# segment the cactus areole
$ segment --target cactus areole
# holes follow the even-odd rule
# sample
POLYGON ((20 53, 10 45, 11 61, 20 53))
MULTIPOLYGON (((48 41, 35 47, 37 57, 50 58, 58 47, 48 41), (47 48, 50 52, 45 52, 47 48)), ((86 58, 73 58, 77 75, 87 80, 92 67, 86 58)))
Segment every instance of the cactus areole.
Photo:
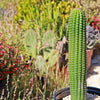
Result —
POLYGON ((80 9, 75 9, 73 10, 72 10, 70 14, 68 26, 69 30, 69 71, 70 83, 71 99, 72 100, 86 100, 86 20, 84 12, 80 9))

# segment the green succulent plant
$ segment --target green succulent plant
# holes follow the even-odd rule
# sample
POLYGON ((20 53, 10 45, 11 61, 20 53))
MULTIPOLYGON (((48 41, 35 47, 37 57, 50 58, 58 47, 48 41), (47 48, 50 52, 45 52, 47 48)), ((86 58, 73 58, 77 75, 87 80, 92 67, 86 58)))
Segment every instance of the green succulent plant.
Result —
POLYGON ((47 65, 48 66, 51 67, 56 63, 58 59, 59 53, 55 48, 57 40, 54 32, 50 30, 49 30, 41 35, 40 34, 39 32, 35 32, 34 30, 30 29, 25 32, 24 45, 26 50, 29 55, 31 55, 35 60, 36 58, 35 63, 35 65, 38 67, 42 74, 44 74, 46 70, 47 65))
POLYGON ((32 57, 36 58, 37 52, 37 48, 39 45, 38 40, 37 36, 38 37, 36 32, 30 29, 31 30, 27 30, 25 34, 24 44, 26 49, 28 53, 32 55, 32 57), (37 45, 38 45, 38 46, 37 47, 37 45))
POLYGON ((41 54, 41 52, 43 52, 42 55, 43 54, 45 59, 49 58, 48 57, 48 53, 50 53, 53 48, 54 50, 57 40, 54 32, 50 30, 44 33, 43 33, 42 37, 39 32, 35 32, 34 30, 30 29, 25 32, 24 44, 26 49, 28 53, 30 53, 33 58, 36 58, 37 55, 41 54))
POLYGON ((69 26, 69 70, 70 84, 71 96, 71 100, 86 100, 86 20, 84 12, 80 9, 77 8, 77 9, 72 10, 70 14, 68 28, 69 26))

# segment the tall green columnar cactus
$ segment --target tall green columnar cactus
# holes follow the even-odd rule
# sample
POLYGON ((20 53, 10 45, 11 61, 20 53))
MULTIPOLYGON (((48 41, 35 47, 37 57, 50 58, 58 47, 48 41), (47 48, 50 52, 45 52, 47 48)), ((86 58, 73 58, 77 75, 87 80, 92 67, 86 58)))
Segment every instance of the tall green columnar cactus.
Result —
POLYGON ((72 100, 86 100, 86 20, 84 12, 80 9, 77 8, 77 9, 72 10, 70 14, 69 21, 69 71, 70 83, 71 99, 72 100))

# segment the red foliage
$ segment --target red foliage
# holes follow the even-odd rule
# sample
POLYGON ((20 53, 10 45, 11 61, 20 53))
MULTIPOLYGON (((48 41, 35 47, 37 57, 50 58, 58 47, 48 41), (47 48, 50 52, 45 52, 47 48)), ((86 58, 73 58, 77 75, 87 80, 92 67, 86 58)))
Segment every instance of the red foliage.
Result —
POLYGON ((0 80, 2 80, 7 77, 7 74, 13 74, 14 72, 16 75, 18 71, 21 66, 25 67, 23 68, 27 68, 30 66, 28 64, 24 64, 24 61, 22 61, 20 56, 20 52, 18 48, 19 47, 12 46, 6 43, 6 41, 3 37, 1 32, 0 35, 0 80))
POLYGON ((14 47, 9 45, 10 44, 7 44, 5 39, 3 37, 1 32, 0 34, 0 80, 4 79, 7 75, 7 74, 11 74, 15 73, 16 70, 17 72, 19 65, 20 67, 20 61, 18 61, 19 52, 18 47, 14 47))
POLYGON ((94 29, 98 29, 100 32, 100 19, 97 17, 93 17, 91 23, 90 24, 94 29))

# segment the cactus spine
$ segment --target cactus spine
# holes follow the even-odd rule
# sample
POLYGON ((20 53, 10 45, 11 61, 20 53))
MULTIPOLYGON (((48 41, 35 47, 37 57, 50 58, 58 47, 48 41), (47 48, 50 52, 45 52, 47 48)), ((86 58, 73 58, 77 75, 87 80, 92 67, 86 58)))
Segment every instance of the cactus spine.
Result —
POLYGON ((71 100, 86 100, 86 21, 84 12, 80 9, 75 9, 71 11, 69 19, 69 26, 68 24, 69 30, 69 70, 70 84, 71 96, 71 100))

